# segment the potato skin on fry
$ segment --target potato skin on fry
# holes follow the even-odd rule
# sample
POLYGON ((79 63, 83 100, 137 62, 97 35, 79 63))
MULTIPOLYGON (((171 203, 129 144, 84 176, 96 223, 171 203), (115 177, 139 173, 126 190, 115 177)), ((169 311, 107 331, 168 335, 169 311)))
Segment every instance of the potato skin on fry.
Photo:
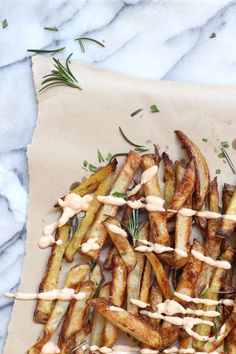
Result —
POLYGON ((169 155, 167 153, 163 152, 162 157, 164 164, 164 177, 163 179, 165 183, 165 189, 164 193, 165 205, 167 208, 169 205, 169 204, 173 198, 175 189, 175 168, 173 163, 171 159, 170 161, 169 155))
POLYGON ((154 330, 152 326, 139 318, 131 314, 124 310, 120 312, 110 310, 109 307, 113 305, 110 301, 106 300, 103 298, 93 299, 88 301, 89 305, 95 308, 96 311, 102 314, 105 318, 123 331, 127 333, 136 338, 136 339, 153 347, 153 348, 160 349, 162 345, 160 336, 158 332, 154 330))
MULTIPOLYGON (((217 236, 225 238, 230 236, 233 232, 236 226, 236 222, 227 219, 223 219, 219 229, 217 231, 217 236)), ((228 215, 232 215, 236 214, 236 189, 231 199, 227 208, 226 213, 228 215)))
MULTIPOLYGON (((62 244, 58 245, 56 244, 52 246, 51 253, 47 265, 45 274, 40 284, 39 288, 39 292, 43 292, 52 290, 57 288, 57 284, 62 262, 63 256, 69 237, 69 233, 70 227, 68 223, 66 225, 58 229, 55 238, 57 240, 62 240, 62 244)), ((34 315, 34 322, 39 323, 46 323, 50 315, 52 310, 55 303, 54 301, 38 300, 36 304, 34 315)))

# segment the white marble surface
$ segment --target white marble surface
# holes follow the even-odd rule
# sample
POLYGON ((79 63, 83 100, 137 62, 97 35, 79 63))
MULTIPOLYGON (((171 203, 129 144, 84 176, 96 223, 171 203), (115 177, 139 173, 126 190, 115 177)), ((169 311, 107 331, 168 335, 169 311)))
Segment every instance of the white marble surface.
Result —
POLYGON ((28 182, 27 171, 26 148, 31 140, 36 121, 37 107, 33 88, 30 55, 26 50, 30 48, 45 49, 66 46, 65 52, 58 57, 66 58, 73 51, 73 58, 100 67, 143 78, 207 83, 236 84, 236 1, 222 0, 161 0, 151 1, 145 0, 33 0, 29 1, 17 0, 0 1, 0 22, 6 18, 9 25, 6 29, 0 28, 0 137, 0 230, 0 352, 4 343, 12 305, 11 301, 4 299, 1 295, 6 291, 13 291, 18 287, 24 250, 25 228, 28 182), (91 43, 86 43, 86 52, 82 54, 78 44, 73 40, 81 34, 106 41, 106 48, 101 48, 91 43), (44 26, 58 26, 59 32, 50 32, 43 29, 44 26), (212 32, 216 32, 216 38, 209 39, 212 32))

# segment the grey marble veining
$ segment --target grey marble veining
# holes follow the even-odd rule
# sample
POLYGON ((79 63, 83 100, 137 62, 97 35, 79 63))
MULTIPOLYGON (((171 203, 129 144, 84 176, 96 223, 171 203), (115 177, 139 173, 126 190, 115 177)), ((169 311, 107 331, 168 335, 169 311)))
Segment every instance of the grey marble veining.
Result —
POLYGON ((22 1, 11 0, 0 2, 0 24, 6 17, 9 26, 4 29, 0 28, 0 108, 0 231, 0 352, 5 340, 12 302, 1 296, 4 292, 17 289, 19 282, 24 250, 28 179, 27 170, 26 147, 31 141, 36 122, 37 108, 32 78, 30 54, 27 49, 46 49, 66 47, 65 51, 56 57, 66 58, 72 51, 74 59, 103 68, 140 78, 223 84, 236 84, 236 48, 235 44, 236 32, 236 1, 220 0, 161 0, 157 1, 141 0, 50 0, 44 1, 40 0, 22 1), (93 37, 105 41, 106 47, 101 48, 92 43, 86 43, 86 53, 81 53, 79 45, 74 39, 82 35, 93 37), (44 26, 58 26, 59 32, 52 32, 44 30, 44 26), (216 32, 216 38, 209 38, 212 32, 216 32))

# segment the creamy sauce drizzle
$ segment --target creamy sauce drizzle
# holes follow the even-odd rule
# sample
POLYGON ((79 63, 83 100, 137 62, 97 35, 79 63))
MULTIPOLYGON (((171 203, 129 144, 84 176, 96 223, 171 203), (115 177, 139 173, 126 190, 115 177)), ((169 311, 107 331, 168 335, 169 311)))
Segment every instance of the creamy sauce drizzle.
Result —
POLYGON ((5 297, 10 298, 14 298, 18 300, 34 300, 38 299, 51 301, 52 300, 60 300, 69 301, 73 299, 80 300, 84 299, 86 295, 86 294, 82 292, 77 293, 76 294, 74 289, 68 288, 64 288, 60 289, 55 289, 47 292, 37 293, 24 293, 20 292, 13 294, 15 293, 4 293, 5 297))
POLYGON ((138 184, 128 193, 128 197, 130 197, 134 195, 140 190, 142 185, 147 183, 156 175, 158 170, 158 166, 156 165, 154 165, 143 172, 141 176, 141 180, 139 184, 138 184))
POLYGON ((110 232, 111 231, 113 233, 117 234, 121 236, 126 237, 128 236, 125 230, 124 230, 120 227, 116 225, 112 224, 108 224, 108 226, 107 226, 110 232))
POLYGON ((55 222, 48 225, 43 228, 42 235, 39 240, 38 244, 39 248, 44 249, 50 247, 55 244, 60 245, 62 244, 62 240, 57 240, 56 242, 54 234, 58 227, 58 222, 55 222))
POLYGON ((121 312, 125 310, 119 307, 114 306, 110 306, 109 309, 110 311, 117 312, 121 312))
POLYGON ((196 304, 202 304, 208 306, 215 306, 219 304, 222 304, 228 306, 234 306, 234 300, 228 299, 213 300, 205 298, 193 298, 189 296, 178 292, 174 292, 174 296, 175 296, 182 300, 186 302, 192 302, 196 304))
POLYGON ((213 260, 212 258, 205 256, 201 253, 194 250, 192 250, 191 253, 194 257, 195 258, 213 267, 217 267, 219 268, 226 269, 226 270, 231 268, 231 264, 227 261, 225 261, 213 260))
POLYGON ((91 238, 86 241, 88 242, 86 242, 81 245, 81 252, 85 254, 91 251, 99 250, 100 249, 100 245, 98 243, 98 239, 96 238, 91 238))
POLYGON ((47 342, 43 347, 41 353, 42 354, 56 354, 60 353, 60 349, 57 345, 52 342, 47 342))

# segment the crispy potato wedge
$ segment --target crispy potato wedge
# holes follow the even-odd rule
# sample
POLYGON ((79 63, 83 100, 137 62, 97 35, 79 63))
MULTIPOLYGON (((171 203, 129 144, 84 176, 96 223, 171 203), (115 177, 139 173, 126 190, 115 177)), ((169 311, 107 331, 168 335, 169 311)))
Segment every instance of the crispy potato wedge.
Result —
MULTIPOLYGON (((161 244, 168 246, 170 245, 170 237, 168 232, 167 223, 166 213, 160 212, 148 212, 150 224, 151 229, 154 241, 161 244)), ((157 176, 154 176, 151 180, 144 185, 144 191, 146 197, 150 195, 155 196, 162 198, 162 196, 157 176)), ((153 166, 156 165, 155 158, 154 154, 147 154, 142 157, 142 168, 144 171, 153 166)))
POLYGON ((188 336, 186 337, 184 337, 180 338, 180 342, 179 347, 181 349, 187 349, 192 348, 192 337, 188 336))
POLYGON ((149 260, 146 257, 142 278, 140 292, 139 296, 139 300, 146 302, 148 301, 149 293, 150 288, 151 284, 152 266, 149 260))
POLYGON ((74 348, 85 341, 89 332, 87 329, 88 328, 82 328, 79 333, 78 332, 75 336, 75 347, 72 348, 72 351, 70 351, 74 354, 84 354, 85 352, 85 350, 81 347, 76 350, 74 350, 74 348))
MULTIPOLYGON (((217 231, 217 236, 220 237, 227 238, 225 237, 230 237, 234 230, 236 225, 236 221, 232 221, 227 219, 223 219, 221 224, 218 230, 217 231)), ((231 199, 227 208, 226 213, 228 215, 235 215, 236 213, 236 189, 231 199)))
MULTIPOLYGON (((140 253, 136 252, 137 263, 136 264, 132 271, 128 274, 127 283, 127 311, 128 311, 134 315, 138 315, 138 307, 133 304, 130 302, 130 298, 139 299, 141 283, 145 262, 145 255, 144 255, 140 253)), ((148 239, 149 227, 149 223, 145 222, 139 233, 138 237, 141 239, 147 240, 148 239)))
MULTIPOLYGON (((59 325, 70 304, 69 301, 57 300, 48 320, 43 329, 36 343, 28 350, 27 354, 36 354, 40 353, 43 347, 51 338, 55 332, 59 325)), ((80 283, 84 280, 86 276, 89 272, 89 264, 79 264, 70 269, 65 284, 65 288, 71 288, 78 289, 80 283)))
POLYGON ((103 272, 102 267, 98 262, 93 269, 90 274, 89 280, 93 282, 94 283, 95 289, 99 286, 104 279, 104 275, 103 272))
POLYGON ((148 252, 144 254, 147 256, 147 257, 152 266, 153 269, 156 277, 156 279, 162 291, 164 299, 170 299, 171 297, 171 293, 169 281, 166 273, 162 264, 156 255, 152 252, 148 252))
MULTIPOLYGON (((87 242, 91 238, 97 239, 97 243, 99 244, 100 248, 99 250, 92 250, 86 254, 96 260, 98 258, 102 248, 107 236, 107 233, 104 226, 102 222, 107 218, 107 215, 114 217, 117 215, 119 207, 115 206, 107 205, 103 205, 100 210, 91 228, 88 233, 87 232, 82 242, 87 242)), ((141 157, 134 151, 130 151, 123 166, 116 179, 114 183, 110 193, 111 195, 116 192, 122 193, 126 192, 139 166, 141 161, 141 157)))
MULTIPOLYGON (((178 183, 175 190, 173 199, 172 200, 169 205, 169 209, 177 211, 181 209, 181 207, 185 205, 186 201, 192 196, 195 186, 196 178, 196 168, 195 161, 193 158, 189 163, 184 174, 183 178, 182 178, 180 183, 178 183)), ((174 214, 174 212, 169 211, 167 214, 167 219, 171 218, 174 214)))
POLYGON ((227 348, 227 353, 230 354, 236 354, 236 327, 234 327, 230 332, 226 338, 227 348))
MULTIPOLYGON (((157 311, 156 310, 156 305, 157 305, 163 301, 162 291, 161 290, 159 285, 155 279, 154 282, 151 287, 150 289, 148 303, 149 303, 151 307, 150 311, 153 312, 157 311)), ((154 328, 158 329, 160 324, 160 320, 158 319, 156 319, 150 318, 150 322, 154 328)))
POLYGON ((222 197, 223 210, 223 214, 225 214, 231 199, 233 195, 236 188, 235 186, 225 183, 224 182, 222 197))
POLYGON ((175 189, 175 168, 173 163, 171 159, 170 161, 169 155, 167 153, 163 152, 162 157, 164 164, 164 179, 165 187, 164 192, 165 206, 167 207, 170 205, 169 204, 173 198, 175 189))
MULTIPOLYGON (((112 272, 111 295, 111 300, 114 305, 121 308, 122 305, 126 288, 127 276, 127 269, 123 261, 120 256, 114 255, 112 262, 112 272)), ((119 332, 118 328, 115 325, 108 321, 106 321, 105 324, 102 336, 102 346, 109 347, 107 348, 112 348, 116 342, 119 332)))
MULTIPOLYGON (((98 312, 95 312, 93 319, 92 330, 90 340, 90 344, 100 346, 101 342, 101 339, 104 327, 106 321, 102 315, 98 312)), ((110 299, 110 292, 111 282, 104 284, 101 288, 98 296, 104 298, 108 300, 110 299)))
MULTIPOLYGON (((206 298, 212 299, 213 300, 217 300, 218 298, 218 294, 224 282, 227 272, 227 270, 220 268, 218 268, 214 271, 213 276, 210 285, 210 286, 206 293, 206 298)), ((211 327, 203 324, 199 324, 201 325, 197 325, 195 330, 199 335, 206 336, 210 336, 211 331, 211 327)), ((233 258, 234 254, 233 250, 229 249, 227 249, 224 253, 221 258, 230 262, 233 258)), ((193 344, 195 348, 200 349, 204 347, 204 342, 195 340, 193 340, 193 344)), ((203 309, 205 311, 216 310, 216 306, 204 306, 203 309)), ((207 317, 203 317, 203 319, 207 320, 211 320, 207 317)))
POLYGON ((60 353, 66 354, 71 351, 71 350, 76 343, 76 336, 80 331, 83 327, 85 320, 87 312, 87 300, 93 296, 94 290, 94 283, 91 281, 87 281, 78 289, 85 294, 85 298, 81 300, 74 299, 71 301, 65 318, 60 332, 58 344, 60 349, 60 353))
POLYGON ((129 273, 132 269, 133 269, 137 261, 137 259, 134 251, 132 246, 130 244, 127 237, 122 236, 116 233, 111 232, 109 229, 109 225, 115 225, 119 227, 121 227, 121 226, 118 220, 114 218, 107 218, 103 223, 104 226, 106 231, 109 235, 117 250, 127 267, 129 273))
POLYGON ((115 246, 113 245, 111 245, 108 252, 105 260, 103 265, 104 269, 108 270, 111 269, 112 265, 112 259, 114 255, 118 255, 119 254, 115 246))
POLYGON ((196 179, 195 194, 195 198, 194 209, 199 210, 200 210, 208 193, 210 184, 210 175, 208 166, 205 158, 200 151, 197 145, 192 142, 184 133, 178 130, 174 131, 178 137, 185 147, 190 159, 195 158, 196 164, 196 179))
POLYGON ((87 231, 91 226, 95 218, 98 211, 102 204, 97 200, 96 196, 99 195, 105 195, 109 193, 112 184, 114 172, 112 172, 100 183, 95 193, 95 197, 92 201, 87 211, 85 216, 81 221, 81 222, 70 241, 69 242, 66 248, 64 256, 65 258, 68 262, 72 262, 74 258, 76 252, 78 251, 84 237, 87 231))
MULTIPOLYGON (((70 228, 69 224, 67 224, 60 228, 57 232, 55 238, 57 240, 61 240, 63 244, 57 245, 58 244, 53 245, 49 259, 47 265, 45 274, 39 286, 39 292, 43 292, 52 290, 57 288, 58 279, 60 270, 62 264, 63 256, 69 237, 69 232, 70 228)), ((41 323, 45 324, 50 316, 52 310, 55 303, 54 301, 38 300, 36 304, 34 315, 34 322, 41 323)))
POLYGON ((157 331, 153 329, 153 327, 144 321, 137 317, 124 310, 122 311, 112 311, 109 309, 112 304, 113 303, 103 298, 93 299, 88 301, 89 305, 95 308, 95 310, 104 316, 107 320, 126 333, 127 333, 141 342, 151 346, 156 349, 160 349, 162 345, 161 341, 161 337, 157 331))

